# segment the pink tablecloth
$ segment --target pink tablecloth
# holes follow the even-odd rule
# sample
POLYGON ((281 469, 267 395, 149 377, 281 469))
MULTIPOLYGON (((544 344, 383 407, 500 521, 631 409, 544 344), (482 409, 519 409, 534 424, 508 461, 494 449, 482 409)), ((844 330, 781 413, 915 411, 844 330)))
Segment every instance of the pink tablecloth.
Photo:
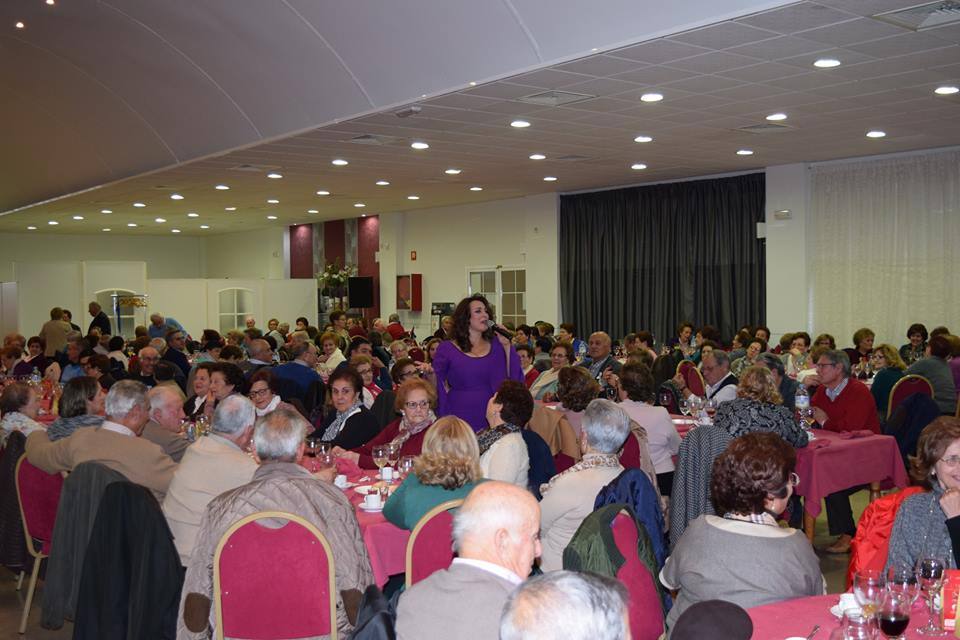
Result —
MULTIPOLYGON (((815 625, 819 625, 820 629, 814 640, 828 640, 832 631, 840 626, 840 620, 831 614, 829 608, 838 603, 839 595, 830 595, 801 598, 753 608, 748 611, 754 626, 752 640, 782 640, 788 637, 806 637, 815 625)), ((923 605, 918 603, 911 613, 911 620, 905 636, 909 640, 924 638, 915 630, 927 624, 928 616, 923 605)))
POLYGON ((909 480, 896 441, 892 436, 873 435, 861 438, 843 439, 838 433, 817 429, 816 439, 810 446, 797 450, 796 471, 802 482, 795 492, 804 498, 805 510, 814 518, 821 512, 821 500, 833 492, 878 481, 882 489, 908 486, 909 480), (816 442, 829 442, 825 447, 816 442))

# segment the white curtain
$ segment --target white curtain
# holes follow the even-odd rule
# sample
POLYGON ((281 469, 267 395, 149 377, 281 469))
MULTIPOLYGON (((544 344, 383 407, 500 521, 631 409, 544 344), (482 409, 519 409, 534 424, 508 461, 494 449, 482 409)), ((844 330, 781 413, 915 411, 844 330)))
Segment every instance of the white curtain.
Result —
POLYGON ((860 327, 870 327, 876 334, 876 344, 888 342, 897 346, 905 343, 907 326, 920 321, 930 329, 943 324, 958 334, 960 328, 960 150, 884 159, 812 167, 808 254, 813 324, 816 331, 833 333, 839 346, 850 346, 853 332, 860 327))

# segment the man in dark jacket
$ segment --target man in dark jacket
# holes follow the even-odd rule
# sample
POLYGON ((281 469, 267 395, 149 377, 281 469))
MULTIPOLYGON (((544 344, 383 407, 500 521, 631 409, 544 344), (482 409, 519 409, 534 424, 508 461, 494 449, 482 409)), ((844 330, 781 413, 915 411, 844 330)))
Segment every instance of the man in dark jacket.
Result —
POLYGON ((95 326, 100 330, 100 335, 112 335, 112 330, 110 321, 108 317, 103 311, 99 303, 93 301, 88 304, 88 312, 93 318, 89 325, 87 333, 91 333, 95 326))

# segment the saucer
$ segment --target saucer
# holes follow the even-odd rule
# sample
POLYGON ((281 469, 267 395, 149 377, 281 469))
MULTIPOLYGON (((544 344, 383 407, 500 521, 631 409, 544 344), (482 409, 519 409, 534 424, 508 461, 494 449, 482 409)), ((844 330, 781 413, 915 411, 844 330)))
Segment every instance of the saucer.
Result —
POLYGON ((383 505, 376 507, 368 507, 365 503, 361 503, 357 506, 362 510, 369 513, 380 513, 383 509, 383 505))

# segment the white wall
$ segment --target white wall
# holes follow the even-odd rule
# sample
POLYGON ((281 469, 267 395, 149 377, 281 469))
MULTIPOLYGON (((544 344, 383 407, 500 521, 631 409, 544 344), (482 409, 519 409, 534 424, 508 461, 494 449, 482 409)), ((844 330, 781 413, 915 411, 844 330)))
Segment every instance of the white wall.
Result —
POLYGON ((556 194, 544 194, 530 197, 459 206, 380 215, 381 312, 384 318, 394 311, 396 274, 423 273, 423 313, 402 312, 403 323, 415 325, 419 336, 424 336, 435 328, 429 313, 431 302, 457 302, 467 294, 467 267, 523 266, 527 269, 527 319, 557 321, 559 312, 558 257, 558 219, 556 194), (410 260, 410 251, 417 251, 417 261, 410 260))
POLYGON ((775 339, 785 333, 802 330, 809 332, 815 331, 810 318, 810 291, 807 266, 808 240, 809 166, 805 164, 793 164, 768 167, 766 172, 766 323, 775 339), (790 219, 783 220, 774 219, 777 210, 789 210, 790 219))
POLYGON ((185 328, 192 337, 199 338, 203 329, 208 328, 207 319, 207 290, 206 279, 150 279, 147 283, 147 290, 150 309, 164 315, 173 317, 185 328))
POLYGON ((204 275, 208 278, 267 278, 280 279, 284 278, 284 237, 286 233, 286 226, 245 232, 218 235, 206 237, 204 275))

